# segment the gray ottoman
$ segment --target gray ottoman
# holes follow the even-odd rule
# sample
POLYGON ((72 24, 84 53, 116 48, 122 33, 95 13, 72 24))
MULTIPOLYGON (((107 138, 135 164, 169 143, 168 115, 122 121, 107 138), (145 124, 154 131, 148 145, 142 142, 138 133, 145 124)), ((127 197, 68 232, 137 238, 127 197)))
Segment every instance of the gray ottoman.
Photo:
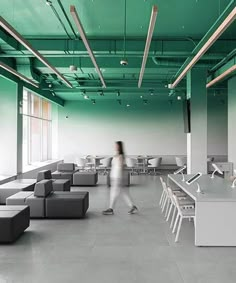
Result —
POLYGON ((60 179, 56 180, 53 180, 52 187, 53 185, 53 191, 70 191, 70 180, 66 179, 60 179))
POLYGON ((0 206, 0 242, 3 243, 9 243, 14 241, 29 227, 30 219, 30 214, 29 207, 27 206, 0 206))
POLYGON ((98 176, 97 172, 75 172, 73 176, 73 185, 78 186, 94 186, 96 185, 98 180, 98 176))
POLYGON ((87 192, 54 192, 54 193, 47 197, 46 200, 46 217, 51 218, 84 218, 85 215, 89 205, 89 193, 87 192))
POLYGON ((5 204, 8 197, 17 193, 17 192, 24 191, 33 191, 36 181, 35 179, 18 179, 13 181, 0 185, 0 204, 5 204))

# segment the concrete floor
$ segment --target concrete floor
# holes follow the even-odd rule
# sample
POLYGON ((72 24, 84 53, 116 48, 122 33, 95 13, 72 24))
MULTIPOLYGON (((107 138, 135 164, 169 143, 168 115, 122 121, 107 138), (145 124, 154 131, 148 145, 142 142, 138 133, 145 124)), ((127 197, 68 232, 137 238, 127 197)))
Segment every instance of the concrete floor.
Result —
MULTIPOLYGON (((14 245, 0 245, 0 283, 11 282, 18 283, 75 282, 92 283, 96 282, 107 283, 150 283, 154 282, 167 283, 171 282, 180 283, 236 283, 236 248, 198 248, 194 246, 194 231, 193 224, 187 221, 183 223, 179 244, 174 244, 174 237, 170 232, 169 227, 163 218, 158 205, 161 189, 159 178, 152 176, 136 176, 132 177, 131 193, 139 209, 139 213, 135 215, 127 215, 128 210, 121 198, 114 216, 102 216, 101 211, 107 207, 109 191, 105 185, 105 179, 101 175, 98 187, 86 188, 90 193, 90 206, 86 220, 32 220, 30 227, 14 245)), ((76 190, 83 190, 83 188, 72 188, 76 190)))

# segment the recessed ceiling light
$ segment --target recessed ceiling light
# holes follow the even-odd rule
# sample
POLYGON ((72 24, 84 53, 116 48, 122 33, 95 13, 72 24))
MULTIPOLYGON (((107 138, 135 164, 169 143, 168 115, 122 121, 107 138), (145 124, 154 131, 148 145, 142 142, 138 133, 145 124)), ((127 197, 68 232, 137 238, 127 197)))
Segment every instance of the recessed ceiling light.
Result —
POLYGON ((88 100, 89 98, 89 96, 88 95, 84 95, 84 99, 88 100))
POLYGON ((143 97, 141 94, 140 98, 142 99, 143 97))
POLYGON ((130 107, 130 104, 125 105, 128 107, 130 107))
POLYGON ((183 98, 181 96, 177 96, 177 100, 181 100, 183 98))

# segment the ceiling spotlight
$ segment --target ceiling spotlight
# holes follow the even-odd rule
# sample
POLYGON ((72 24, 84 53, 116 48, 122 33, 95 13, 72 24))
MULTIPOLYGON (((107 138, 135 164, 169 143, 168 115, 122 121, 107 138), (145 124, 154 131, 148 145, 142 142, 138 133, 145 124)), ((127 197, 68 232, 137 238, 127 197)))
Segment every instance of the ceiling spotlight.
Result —
POLYGON ((141 94, 140 98, 142 99, 143 97, 141 94))
POLYGON ((121 104, 121 100, 119 98, 117 101, 119 104, 120 106, 121 104))
POLYGON ((123 66, 127 66, 128 64, 128 60, 126 59, 122 59, 120 62, 121 65, 123 66))
POLYGON ((175 93, 174 89, 170 89, 169 96, 175 95, 173 94, 175 93))
POLYGON ((52 86, 52 84, 49 84, 48 87, 51 88, 52 86))
POLYGON ((97 93, 101 96, 104 96, 104 92, 101 90, 97 93))
POLYGON ((69 67, 71 72, 73 72, 77 71, 77 66, 73 65, 69 65, 71 66, 69 67))
POLYGON ((181 96, 177 96, 177 100, 182 100, 182 97, 181 96))
POLYGON ((52 6, 52 1, 48 0, 46 0, 46 5, 51 6, 52 6))
POLYGON ((152 96, 154 95, 154 91, 152 89, 150 92, 151 97, 152 96))
POLYGON ((51 92, 52 96, 56 96, 55 92, 53 91, 51 92))
POLYGON ((92 104, 96 104, 96 103, 95 99, 92 99, 92 104))
POLYGON ((86 94, 86 90, 82 90, 82 95, 84 96, 86 94))
POLYGON ((89 96, 88 95, 84 95, 84 99, 88 100, 89 98, 89 96))
POLYGON ((128 107, 130 107, 130 104, 125 105, 128 107))
POLYGON ((120 91, 117 91, 117 95, 119 98, 120 94, 120 91))
POLYGON ((146 104, 147 106, 148 101, 147 100, 143 100, 145 106, 146 104))

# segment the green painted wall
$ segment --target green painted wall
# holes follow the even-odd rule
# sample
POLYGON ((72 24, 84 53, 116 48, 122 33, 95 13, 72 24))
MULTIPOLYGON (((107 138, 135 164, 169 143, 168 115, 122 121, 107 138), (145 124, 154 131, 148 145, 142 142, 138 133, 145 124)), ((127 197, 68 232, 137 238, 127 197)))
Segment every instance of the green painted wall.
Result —
POLYGON ((0 107, 0 175, 12 175, 16 174, 17 160, 17 84, 0 76, 0 102, 1 100, 0 107))

